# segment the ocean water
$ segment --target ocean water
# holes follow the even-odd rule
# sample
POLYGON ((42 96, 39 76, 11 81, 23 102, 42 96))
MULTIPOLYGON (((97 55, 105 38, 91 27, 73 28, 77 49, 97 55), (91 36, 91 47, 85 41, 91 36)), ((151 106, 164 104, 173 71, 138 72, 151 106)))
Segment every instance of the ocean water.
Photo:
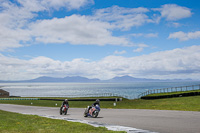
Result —
POLYGON ((200 84, 200 81, 190 81, 186 82, 144 82, 116 83, 0 83, 0 88, 5 90, 9 92, 11 96, 32 97, 76 97, 97 96, 105 96, 116 95, 125 97, 129 99, 133 99, 138 98, 138 95, 148 90, 175 87, 183 86, 198 85, 200 84))

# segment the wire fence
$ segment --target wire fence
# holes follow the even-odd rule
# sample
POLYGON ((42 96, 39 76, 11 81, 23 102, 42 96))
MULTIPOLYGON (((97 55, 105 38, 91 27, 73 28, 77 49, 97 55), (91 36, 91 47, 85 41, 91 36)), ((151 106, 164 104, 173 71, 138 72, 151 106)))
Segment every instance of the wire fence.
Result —
POLYGON ((78 97, 119 97, 128 98, 128 96, 124 95, 122 95, 114 93, 95 93, 93 94, 89 94, 75 95, 68 95, 56 96, 59 97, 67 97, 71 98, 78 97))
POLYGON ((0 98, 0 100, 39 100, 39 98, 0 98))
MULTIPOLYGON (((76 98, 80 97, 79 98, 89 97, 93 98, 91 97, 116 97, 127 98, 128 100, 128 96, 114 93, 95 93, 93 94, 83 94, 79 95, 81 94, 75 95, 70 95, 72 94, 66 95, 46 95, 45 97, 58 97, 63 98, 61 97, 65 98, 63 97, 68 98, 76 98)), ((39 98, 36 97, 43 97, 45 96, 36 95, 38 96, 33 96, 31 97, 35 97, 37 98, 21 98, 21 96, 12 96, 4 97, 0 97, 0 100, 38 100, 39 98)))
MULTIPOLYGON (((74 98, 77 97, 75 98, 79 97, 81 98, 88 97, 115 97, 128 98, 128 96, 122 95, 111 93, 97 93, 95 94, 90 94, 76 95, 67 95, 53 96, 46 96, 49 97, 63 97, 74 98)), ((22 98, 18 97, 16 98, 11 97, 7 98, 0 98, 0 100, 39 100, 39 98, 22 98)))
POLYGON ((157 89, 149 90, 138 95, 138 98, 140 98, 147 95, 161 93, 177 92, 185 91, 200 90, 200 85, 190 85, 192 86, 187 86, 173 87, 169 88, 157 89))

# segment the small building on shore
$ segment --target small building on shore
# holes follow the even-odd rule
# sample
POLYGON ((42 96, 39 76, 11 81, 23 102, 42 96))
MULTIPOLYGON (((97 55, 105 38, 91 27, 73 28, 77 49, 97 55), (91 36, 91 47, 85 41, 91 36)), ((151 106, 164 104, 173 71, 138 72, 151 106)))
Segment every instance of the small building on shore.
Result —
POLYGON ((2 89, 0 89, 0 98, 5 98, 9 97, 9 92, 6 91, 2 89))

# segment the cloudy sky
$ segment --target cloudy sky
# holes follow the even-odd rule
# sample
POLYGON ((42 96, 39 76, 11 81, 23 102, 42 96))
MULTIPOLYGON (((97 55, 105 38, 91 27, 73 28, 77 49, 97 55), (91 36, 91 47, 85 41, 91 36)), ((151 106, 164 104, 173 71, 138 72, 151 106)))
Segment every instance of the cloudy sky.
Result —
POLYGON ((89 78, 109 79, 114 77, 127 75, 139 78, 166 79, 200 79, 200 4, 195 0, 137 0, 0 0, 0 80, 18 80, 31 79, 43 76, 57 77, 76 76, 81 76, 89 78))

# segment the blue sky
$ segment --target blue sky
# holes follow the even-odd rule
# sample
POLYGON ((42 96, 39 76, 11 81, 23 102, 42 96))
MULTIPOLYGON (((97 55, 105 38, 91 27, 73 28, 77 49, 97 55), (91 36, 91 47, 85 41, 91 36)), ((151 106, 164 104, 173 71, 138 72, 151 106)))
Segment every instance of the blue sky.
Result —
POLYGON ((183 1, 177 0, 167 0, 163 1, 153 0, 75 0, 33 0, 0 0, 0 80, 16 80, 31 79, 43 76, 59 77, 74 76, 81 76, 89 78, 109 79, 114 77, 127 75, 139 78, 168 79, 199 79, 200 75, 200 47, 199 43, 200 39, 200 3, 194 0, 187 0, 183 1))

